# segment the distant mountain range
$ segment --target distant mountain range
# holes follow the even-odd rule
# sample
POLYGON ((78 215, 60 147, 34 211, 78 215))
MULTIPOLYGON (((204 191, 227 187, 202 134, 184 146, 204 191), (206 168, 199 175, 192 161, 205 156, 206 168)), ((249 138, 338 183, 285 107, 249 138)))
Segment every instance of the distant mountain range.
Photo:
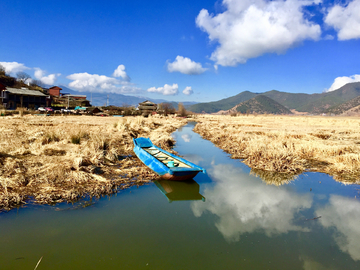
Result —
POLYGON ((242 102, 231 109, 231 111, 243 113, 242 114, 248 113, 271 114, 291 114, 291 111, 279 103, 268 97, 264 95, 258 95, 253 98, 249 100, 242 102))
MULTIPOLYGON (((107 104, 109 105, 120 106, 128 105, 131 106, 137 106, 141 102, 148 100, 158 104, 163 102, 169 103, 173 105, 176 110, 179 102, 169 101, 161 99, 154 99, 146 97, 140 96, 130 96, 121 94, 109 93, 102 93, 80 92, 76 91, 69 88, 63 85, 59 85, 62 89, 63 94, 67 93, 75 95, 86 95, 91 104, 94 106, 103 106, 107 104)), ((185 107, 187 107, 195 104, 198 102, 182 102, 185 107)))
MULTIPOLYGON (((274 111, 275 107, 279 109, 278 113, 283 113, 279 106, 276 103, 285 107, 285 109, 316 114, 330 112, 329 108, 334 108, 355 98, 360 95, 360 82, 346 84, 346 85, 334 91, 317 94, 291 93, 277 91, 277 90, 268 91, 260 94, 247 91, 242 92, 234 96, 214 102, 203 103, 199 103, 189 106, 188 110, 197 113, 215 113, 221 111, 228 111, 237 106, 238 110, 253 109, 255 104, 258 104, 258 109, 254 110, 254 112, 261 113, 275 113, 270 111, 274 111), (243 103, 240 107, 240 103, 248 101, 260 95, 265 96, 270 99, 259 98, 254 100, 249 103, 243 103)), ((336 111, 330 111, 333 113, 336 111)))

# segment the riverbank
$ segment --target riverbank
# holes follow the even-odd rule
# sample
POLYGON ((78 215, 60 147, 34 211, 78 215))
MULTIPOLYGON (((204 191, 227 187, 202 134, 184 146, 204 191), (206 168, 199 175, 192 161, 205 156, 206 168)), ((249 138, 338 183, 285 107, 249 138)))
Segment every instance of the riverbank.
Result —
POLYGON ((360 174, 360 119, 353 117, 292 116, 254 115, 230 117, 226 116, 203 115, 197 118, 198 123, 194 130, 204 138, 209 140, 228 153, 235 159, 240 159, 246 164, 253 169, 253 173, 257 175, 268 175, 268 172, 281 173, 271 177, 278 178, 280 182, 306 171, 322 172, 333 176, 338 181, 345 183, 358 183, 360 174))
POLYGON ((149 137, 154 143, 169 151, 174 143, 171 133, 186 123, 186 119, 171 117, 123 117, 63 116, 57 117, 35 116, 30 115, 21 117, 2 117, 0 123, 0 209, 8 210, 24 203, 30 199, 33 203, 46 203, 71 202, 87 196, 96 197, 106 194, 110 194, 131 186, 147 183, 156 178, 156 174, 148 170, 133 153, 132 137, 149 137))

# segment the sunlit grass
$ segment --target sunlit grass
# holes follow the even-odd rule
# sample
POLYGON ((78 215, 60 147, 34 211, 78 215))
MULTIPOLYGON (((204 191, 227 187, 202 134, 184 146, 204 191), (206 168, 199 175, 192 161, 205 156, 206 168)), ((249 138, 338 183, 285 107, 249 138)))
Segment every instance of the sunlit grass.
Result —
POLYGON ((99 196, 103 194, 108 194, 133 185, 141 185, 157 177, 135 157, 133 157, 133 137, 150 137, 155 144, 169 150, 174 143, 170 133, 186 123, 183 119, 171 117, 126 117, 121 119, 110 117, 74 116, 44 117, 25 115, 21 117, 2 117, 0 124, 0 208, 7 209, 22 203, 30 196, 38 203, 50 203, 75 200, 85 196, 99 196))
POLYGON ((337 180, 345 182, 356 182, 360 174, 360 119, 347 117, 295 116, 275 116, 271 115, 259 116, 252 115, 235 117, 203 115, 198 117, 199 123, 195 126, 195 131, 221 148, 232 155, 232 158, 240 159, 252 168, 273 172, 296 174, 306 171, 324 172, 334 176, 337 180))

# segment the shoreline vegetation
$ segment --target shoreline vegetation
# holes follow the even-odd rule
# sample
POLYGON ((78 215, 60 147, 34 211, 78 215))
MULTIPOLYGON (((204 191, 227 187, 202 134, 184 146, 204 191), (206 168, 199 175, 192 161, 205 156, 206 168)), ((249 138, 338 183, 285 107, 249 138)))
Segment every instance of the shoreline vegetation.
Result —
POLYGON ((278 185, 288 183, 304 172, 321 172, 331 175, 336 180, 346 184, 360 184, 360 119, 355 117, 289 116, 261 115, 198 115, 188 119, 171 116, 129 117, 62 116, 52 117, 24 115, 1 117, 0 125, 0 213, 27 203, 52 204, 63 202, 71 203, 87 197, 93 198, 115 193, 132 186, 139 186, 157 180, 157 175, 150 170, 134 155, 132 138, 141 137, 149 137, 153 143, 170 152, 175 141, 170 134, 191 120, 197 121, 194 131, 231 155, 231 158, 239 159, 251 168, 251 173, 263 179, 267 184, 278 185))
POLYGON ((174 117, 155 116, 146 118, 140 116, 136 117, 120 117, 66 116, 52 117, 26 115, 28 116, 2 117, 0 123, 0 210, 8 210, 28 202, 43 204, 53 204, 61 202, 73 202, 86 197, 96 197, 117 192, 122 189, 137 185, 143 185, 157 178, 156 174, 152 172, 133 155, 133 137, 149 137, 157 145, 169 151, 174 144, 174 139, 169 135, 177 129, 187 123, 186 119, 174 117))
POLYGON ((255 115, 224 116, 208 115, 197 116, 198 123, 194 130, 204 138, 211 141, 218 147, 230 154, 232 159, 239 159, 251 168, 251 173, 262 178, 268 184, 282 185, 294 179, 303 172, 322 172, 330 175, 337 181, 347 184, 360 184, 360 118, 354 117, 295 116, 255 115))

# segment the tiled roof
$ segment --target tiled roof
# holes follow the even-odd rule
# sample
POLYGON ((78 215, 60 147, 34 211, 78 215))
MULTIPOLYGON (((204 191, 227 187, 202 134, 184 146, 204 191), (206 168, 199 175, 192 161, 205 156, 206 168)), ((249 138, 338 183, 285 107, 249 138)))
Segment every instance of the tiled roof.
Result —
POLYGON ((39 91, 35 90, 23 89, 12 88, 6 87, 6 91, 12 94, 24 95, 33 96, 48 96, 43 93, 39 91))

